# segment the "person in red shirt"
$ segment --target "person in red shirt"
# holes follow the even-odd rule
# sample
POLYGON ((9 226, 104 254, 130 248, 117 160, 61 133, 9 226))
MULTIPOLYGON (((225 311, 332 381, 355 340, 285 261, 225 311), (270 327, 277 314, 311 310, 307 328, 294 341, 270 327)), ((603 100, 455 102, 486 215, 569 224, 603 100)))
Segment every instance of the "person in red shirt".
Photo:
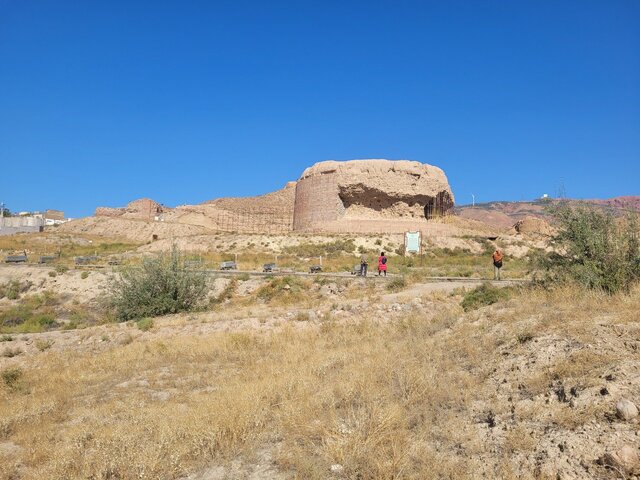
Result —
POLYGON ((500 280, 501 278, 501 269, 503 265, 503 256, 502 252, 498 249, 496 249, 492 256, 494 268, 494 280, 500 280))
POLYGON ((387 257, 386 257, 384 252, 381 252, 381 253, 378 259, 378 275, 380 276, 383 271, 385 277, 387 273, 387 257))

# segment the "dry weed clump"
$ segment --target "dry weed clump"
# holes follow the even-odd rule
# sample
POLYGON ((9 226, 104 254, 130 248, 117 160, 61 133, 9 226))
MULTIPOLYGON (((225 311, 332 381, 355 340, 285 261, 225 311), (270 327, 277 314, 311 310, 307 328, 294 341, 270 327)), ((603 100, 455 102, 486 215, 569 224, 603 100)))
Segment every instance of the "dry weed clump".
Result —
MULTIPOLYGON (((339 465, 342 478, 499 478, 534 477, 557 446, 545 442, 554 432, 566 436, 592 420, 606 422, 607 399, 580 393, 597 387, 625 348, 615 328, 635 328, 633 319, 640 307, 640 292, 614 298, 615 302, 603 306, 601 298, 573 290, 550 292, 535 290, 509 301, 463 314, 458 306, 433 315, 413 311, 397 321, 375 323, 364 318, 351 323, 326 320, 318 328, 286 326, 274 331, 222 333, 146 341, 143 337, 98 353, 46 350, 33 359, 18 380, 0 383, 0 440, 27 447, 19 456, 22 478, 114 478, 171 479, 267 449, 284 477, 318 479, 332 477, 331 465, 339 465), (601 329, 591 340, 584 332, 584 326, 601 329), (605 339, 613 343, 597 350, 592 342, 605 339), (583 388, 572 398, 571 387, 583 388)), ((12 475, 12 463, 0 464, 0 475, 12 475)), ((624 358, 640 363, 635 352, 624 358)))
POLYGON ((19 298, 21 294, 29 289, 31 285, 27 282, 23 283, 16 280, 11 280, 4 284, 0 284, 0 299, 5 298, 5 297, 9 300, 15 300, 19 298))
MULTIPOLYGON (((19 368, 9 368, 5 370, 0 374, 5 386, 11 391, 15 390, 18 383, 21 379, 23 375, 23 371, 19 368)), ((0 428, 0 434, 2 431, 0 428)))

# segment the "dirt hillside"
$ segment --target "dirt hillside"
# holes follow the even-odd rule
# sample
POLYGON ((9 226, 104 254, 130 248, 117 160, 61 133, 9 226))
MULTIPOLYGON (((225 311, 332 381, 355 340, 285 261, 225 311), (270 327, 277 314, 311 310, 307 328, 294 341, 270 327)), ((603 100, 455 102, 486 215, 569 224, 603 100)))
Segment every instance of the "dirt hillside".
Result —
MULTIPOLYGON (((455 289, 435 290, 432 284, 418 284, 391 294, 386 282, 336 282, 288 280, 289 284, 243 278, 229 291, 230 279, 217 279, 216 292, 232 291, 224 303, 207 311, 167 316, 145 325, 109 323, 80 329, 1 336, 0 380, 0 478, 31 480, 46 478, 92 478, 212 480, 231 478, 281 479, 410 478, 483 478, 600 479, 633 478, 640 468, 637 428, 640 395, 637 315, 640 290, 613 299, 570 289, 513 291, 510 299, 465 312, 459 304, 466 293, 455 289)), ((65 289, 84 278, 64 279, 65 289)))

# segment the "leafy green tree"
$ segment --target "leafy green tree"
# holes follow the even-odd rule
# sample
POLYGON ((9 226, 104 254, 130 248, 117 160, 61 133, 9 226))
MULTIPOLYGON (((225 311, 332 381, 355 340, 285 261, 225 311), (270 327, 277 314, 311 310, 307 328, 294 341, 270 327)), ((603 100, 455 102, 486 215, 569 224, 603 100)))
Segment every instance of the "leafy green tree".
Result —
POLYGON ((541 264, 547 270, 547 280, 565 281, 571 280, 587 287, 613 293, 620 291, 628 291, 632 284, 640 279, 640 244, 637 214, 630 214, 625 218, 617 218, 612 212, 588 206, 571 206, 567 204, 552 207, 551 212, 555 218, 558 231, 553 240, 554 252, 543 257, 541 264))

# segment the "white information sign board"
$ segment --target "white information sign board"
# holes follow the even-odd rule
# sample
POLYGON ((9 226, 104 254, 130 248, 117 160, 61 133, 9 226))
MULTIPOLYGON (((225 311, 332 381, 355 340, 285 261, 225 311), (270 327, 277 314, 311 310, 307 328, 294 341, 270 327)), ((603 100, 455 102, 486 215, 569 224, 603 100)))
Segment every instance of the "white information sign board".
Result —
POLYGON ((408 253, 421 253, 421 232, 418 231, 414 232, 405 232, 405 251, 408 253))

